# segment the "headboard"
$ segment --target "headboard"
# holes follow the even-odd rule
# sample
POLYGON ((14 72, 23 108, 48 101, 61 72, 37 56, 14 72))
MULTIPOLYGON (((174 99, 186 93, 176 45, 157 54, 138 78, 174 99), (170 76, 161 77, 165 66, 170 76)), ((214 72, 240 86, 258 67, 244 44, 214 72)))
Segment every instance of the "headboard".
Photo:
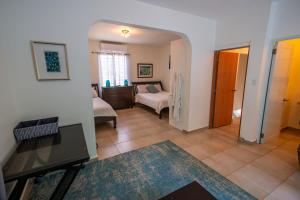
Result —
POLYGON ((162 82, 160 81, 146 81, 144 82, 132 82, 132 85, 134 89, 134 94, 137 94, 137 87, 138 85, 153 84, 160 84, 160 85, 163 91, 163 89, 162 82))
POLYGON ((93 83, 92 85, 91 83, 92 88, 93 88, 97 91, 98 97, 100 97, 100 93, 98 84, 97 83, 93 83))

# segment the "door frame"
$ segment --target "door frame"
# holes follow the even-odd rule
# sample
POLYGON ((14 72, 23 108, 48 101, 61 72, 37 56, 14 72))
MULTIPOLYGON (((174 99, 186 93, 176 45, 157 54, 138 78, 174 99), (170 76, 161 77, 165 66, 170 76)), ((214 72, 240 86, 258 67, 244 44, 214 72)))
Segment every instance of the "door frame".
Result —
POLYGON ((236 47, 228 48, 217 50, 214 51, 213 71, 212 80, 211 95, 210 108, 209 127, 209 129, 213 128, 213 124, 215 105, 215 100, 217 80, 218 65, 219 57, 219 53, 223 51, 238 49, 243 48, 248 48, 248 55, 246 65, 246 73, 244 83, 242 99, 241 116, 240 120, 239 129, 238 138, 240 137, 240 133, 242 121, 243 112, 244 100, 246 85, 248 74, 248 67, 250 54, 251 48, 250 44, 248 45, 238 46, 236 47))
POLYGON ((271 75, 274 63, 274 56, 276 60, 276 52, 274 55, 274 50, 275 48, 277 52, 277 47, 279 42, 284 41, 296 39, 300 39, 300 35, 295 35, 295 36, 279 38, 271 41, 272 45, 270 63, 269 67, 267 68, 268 72, 268 77, 266 85, 266 89, 264 93, 264 100, 262 113, 260 131, 258 141, 259 144, 263 143, 264 135, 263 131, 264 121, 266 109, 268 94, 269 94, 270 84, 271 75))

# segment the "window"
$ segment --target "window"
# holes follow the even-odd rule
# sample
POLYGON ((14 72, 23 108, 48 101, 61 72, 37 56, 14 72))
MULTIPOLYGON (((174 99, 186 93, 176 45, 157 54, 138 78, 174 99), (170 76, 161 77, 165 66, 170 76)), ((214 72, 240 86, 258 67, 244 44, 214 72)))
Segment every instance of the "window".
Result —
POLYGON ((101 78, 100 83, 102 86, 106 86, 106 81, 109 80, 111 86, 115 86, 124 85, 124 80, 128 79, 128 55, 116 53, 102 53, 98 56, 100 57, 99 62, 99 73, 101 78))

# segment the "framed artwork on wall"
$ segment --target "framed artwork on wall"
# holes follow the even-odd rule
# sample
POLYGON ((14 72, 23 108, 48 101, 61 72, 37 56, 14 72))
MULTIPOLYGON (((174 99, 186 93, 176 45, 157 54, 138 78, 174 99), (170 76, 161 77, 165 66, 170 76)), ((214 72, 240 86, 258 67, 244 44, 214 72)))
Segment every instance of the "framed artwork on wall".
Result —
POLYGON ((58 43, 46 42, 32 41, 31 44, 33 59, 36 74, 37 80, 70 80, 68 64, 67 55, 66 44, 58 43))
POLYGON ((138 63, 137 66, 138 78, 152 78, 153 76, 153 64, 145 63, 138 63))

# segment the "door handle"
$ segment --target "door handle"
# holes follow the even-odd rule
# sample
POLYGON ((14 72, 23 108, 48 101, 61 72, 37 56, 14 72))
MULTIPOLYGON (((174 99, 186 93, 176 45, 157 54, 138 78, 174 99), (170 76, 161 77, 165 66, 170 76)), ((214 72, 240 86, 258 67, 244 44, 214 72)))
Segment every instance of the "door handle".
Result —
POLYGON ((284 97, 283 102, 288 102, 290 100, 286 98, 285 99, 284 97))
POLYGON ((232 91, 234 92, 238 90, 234 89, 232 91))

